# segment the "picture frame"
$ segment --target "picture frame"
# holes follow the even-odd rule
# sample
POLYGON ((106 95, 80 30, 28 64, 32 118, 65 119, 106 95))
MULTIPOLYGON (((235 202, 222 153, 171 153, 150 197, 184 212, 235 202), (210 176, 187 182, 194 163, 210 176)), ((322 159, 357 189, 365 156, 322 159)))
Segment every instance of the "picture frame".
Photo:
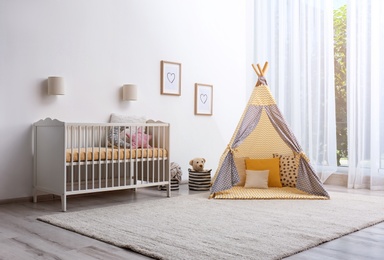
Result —
POLYGON ((180 96, 181 94, 181 63, 165 61, 163 59, 161 62, 161 94, 164 95, 169 95, 180 96))
POLYGON ((204 115, 211 116, 213 113, 213 86, 211 85, 205 84, 195 83, 195 115, 204 115))

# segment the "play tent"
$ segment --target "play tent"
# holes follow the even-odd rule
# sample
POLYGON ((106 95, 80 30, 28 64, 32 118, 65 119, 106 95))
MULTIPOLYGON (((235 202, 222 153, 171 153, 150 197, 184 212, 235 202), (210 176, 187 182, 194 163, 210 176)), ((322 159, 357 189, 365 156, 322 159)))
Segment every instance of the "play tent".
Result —
POLYGON ((287 156, 294 158, 296 165, 294 184, 287 182, 284 186, 290 186, 291 189, 297 190, 306 194, 313 195, 320 197, 329 198, 329 195, 323 186, 310 163, 289 127, 285 121, 270 91, 264 76, 268 68, 267 61, 262 69, 260 64, 252 65, 258 76, 258 80, 238 125, 228 145, 220 159, 218 168, 212 180, 211 193, 211 197, 215 198, 215 195, 223 191, 229 190, 242 182, 244 186, 244 173, 240 173, 242 167, 239 166, 239 159, 244 162, 244 158, 269 158, 287 156))

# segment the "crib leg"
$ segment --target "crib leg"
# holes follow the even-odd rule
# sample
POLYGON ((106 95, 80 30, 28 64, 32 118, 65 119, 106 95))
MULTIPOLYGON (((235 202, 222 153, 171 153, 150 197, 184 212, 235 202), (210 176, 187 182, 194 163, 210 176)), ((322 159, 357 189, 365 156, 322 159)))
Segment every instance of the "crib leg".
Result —
POLYGON ((66 210, 66 195, 61 195, 61 197, 62 211, 65 212, 66 210))

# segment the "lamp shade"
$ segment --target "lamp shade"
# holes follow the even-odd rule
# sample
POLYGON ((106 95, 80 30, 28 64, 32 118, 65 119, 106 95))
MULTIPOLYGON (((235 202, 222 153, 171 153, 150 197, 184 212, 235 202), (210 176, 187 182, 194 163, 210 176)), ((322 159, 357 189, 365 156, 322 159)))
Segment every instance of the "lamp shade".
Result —
POLYGON ((64 81, 62 77, 48 77, 48 95, 64 95, 65 93, 64 81))
POLYGON ((123 85, 123 99, 124 101, 128 101, 137 100, 137 86, 133 84, 127 84, 123 85))

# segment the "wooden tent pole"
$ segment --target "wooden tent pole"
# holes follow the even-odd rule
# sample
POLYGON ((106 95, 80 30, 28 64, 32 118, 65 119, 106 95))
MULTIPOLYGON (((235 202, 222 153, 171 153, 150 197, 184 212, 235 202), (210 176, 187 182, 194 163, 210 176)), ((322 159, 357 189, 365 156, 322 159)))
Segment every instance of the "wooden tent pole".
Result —
POLYGON ((252 66, 254 70, 258 76, 259 78, 261 76, 260 72, 259 72, 257 67, 253 64, 252 65, 252 66))
POLYGON ((269 67, 268 61, 267 63, 266 61, 262 70, 264 76, 265 75, 269 67))
POLYGON ((258 68, 260 72, 260 76, 264 76, 263 70, 262 70, 260 65, 258 64, 257 63, 257 68, 258 68))

